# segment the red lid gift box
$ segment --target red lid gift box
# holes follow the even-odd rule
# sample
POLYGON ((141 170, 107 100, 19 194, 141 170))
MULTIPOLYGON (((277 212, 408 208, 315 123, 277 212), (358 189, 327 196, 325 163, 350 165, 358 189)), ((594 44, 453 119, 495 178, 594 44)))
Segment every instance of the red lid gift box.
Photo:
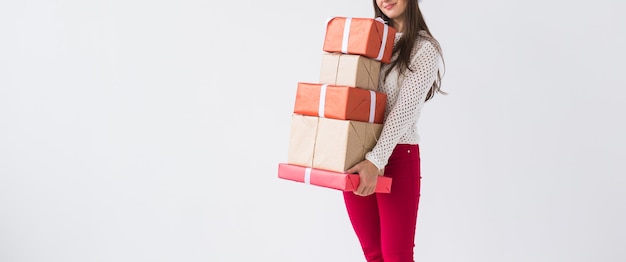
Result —
POLYGON ((383 93, 379 92, 346 86, 341 86, 313 83, 299 82, 297 88, 294 109, 294 113, 303 115, 314 116, 344 120, 352 120, 365 122, 383 124, 387 96, 383 93))
POLYGON ((374 59, 383 63, 390 63, 392 54, 396 31, 395 28, 388 26, 385 21, 380 18, 339 17, 331 17, 327 23, 324 40, 323 51, 334 53, 339 53, 359 55, 374 59))

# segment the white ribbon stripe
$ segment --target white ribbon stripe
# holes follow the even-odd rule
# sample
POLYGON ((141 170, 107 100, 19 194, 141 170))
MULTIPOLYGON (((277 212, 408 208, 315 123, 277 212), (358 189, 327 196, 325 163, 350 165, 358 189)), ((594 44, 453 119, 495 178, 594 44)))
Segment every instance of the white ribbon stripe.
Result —
POLYGON ((306 184, 310 184, 310 179, 312 168, 308 167, 305 170, 304 179, 304 183, 306 184))
POLYGON ((374 122, 376 106, 376 94, 374 91, 370 90, 369 89, 370 95, 370 105, 369 118, 368 122, 371 123, 373 123, 374 122))
POLYGON ((348 43, 350 31, 351 22, 352 18, 350 17, 346 17, 345 22, 343 35, 342 42, 342 48, 341 52, 344 53, 348 53, 348 43))
POLYGON ((327 86, 328 86, 327 84, 323 84, 320 88, 320 95, 319 102, 318 113, 319 117, 325 118, 325 105, 327 86))
POLYGON ((376 59, 374 59, 378 61, 382 60, 384 53, 388 35, 388 26, 384 21, 384 20, 379 17, 375 19, 375 20, 382 23, 384 26, 383 35, 381 45, 381 49, 380 47, 379 53, 376 59))

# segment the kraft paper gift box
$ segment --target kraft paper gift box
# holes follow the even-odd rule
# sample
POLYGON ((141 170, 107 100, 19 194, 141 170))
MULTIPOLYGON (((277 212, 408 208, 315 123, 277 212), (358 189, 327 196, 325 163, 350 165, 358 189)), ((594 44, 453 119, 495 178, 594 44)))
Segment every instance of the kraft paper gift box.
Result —
POLYGON ((382 130, 382 124, 371 123, 349 120, 343 120, 293 114, 291 122, 287 164, 297 165, 338 172, 343 172, 361 161, 365 159, 365 154, 373 148, 382 130))
MULTIPOLYGON (((354 191, 358 188, 360 177, 358 174, 352 174, 329 171, 307 167, 283 163, 279 163, 278 172, 278 176, 279 178, 307 184, 345 191, 354 191)), ((383 176, 378 176, 375 191, 377 193, 390 193, 391 190, 392 178, 383 176)))
POLYGON ((369 122, 383 124, 387 95, 381 92, 346 86, 329 85, 323 84, 299 82, 297 88, 294 109, 294 113, 304 115, 346 120, 352 120, 364 122, 369 122))
POLYGON ((378 18, 342 17, 331 17, 326 24, 326 28, 323 47, 323 51, 334 53, 339 53, 360 55, 380 61, 386 64, 390 62, 396 33, 396 29, 387 25, 382 19, 378 18))
POLYGON ((378 84, 381 65, 381 62, 360 55, 356 55, 336 53, 323 53, 322 58, 319 83, 336 85, 349 86, 371 90, 378 91, 378 84))

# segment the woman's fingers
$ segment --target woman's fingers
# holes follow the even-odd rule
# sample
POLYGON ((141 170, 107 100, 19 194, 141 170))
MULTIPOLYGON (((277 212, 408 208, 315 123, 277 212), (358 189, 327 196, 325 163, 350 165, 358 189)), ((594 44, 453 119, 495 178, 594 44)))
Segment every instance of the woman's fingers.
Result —
POLYGON ((361 190, 359 190, 355 191, 355 194, 361 196, 367 196, 373 194, 374 192, 375 187, 373 186, 367 186, 369 187, 365 187, 361 190))
POLYGON ((370 195, 375 192, 375 188, 377 181, 377 177, 379 172, 376 168, 370 161, 364 160, 350 168, 351 169, 346 170, 346 173, 359 173, 359 184, 358 188, 353 193, 360 196, 365 196, 370 195))
POLYGON ((374 193, 376 185, 376 178, 377 174, 374 174, 373 180, 371 177, 372 174, 367 175, 365 174, 360 174, 360 181, 357 190, 355 190, 355 194, 362 196, 366 196, 371 194, 374 193))
POLYGON ((363 162, 360 162, 356 164, 349 169, 345 171, 345 173, 349 173, 353 174, 356 173, 360 173, 361 167, 363 162))

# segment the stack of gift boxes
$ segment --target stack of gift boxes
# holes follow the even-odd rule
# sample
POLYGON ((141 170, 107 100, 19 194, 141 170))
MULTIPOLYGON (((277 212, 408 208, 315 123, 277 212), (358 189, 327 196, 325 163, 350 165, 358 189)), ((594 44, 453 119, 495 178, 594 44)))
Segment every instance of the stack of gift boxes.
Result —
MULTIPOLYGON (((321 69, 319 83, 298 82, 294 109, 292 114, 287 163, 279 163, 278 178, 345 191, 357 190, 359 178, 358 174, 349 174, 344 171, 365 159, 365 154, 373 148, 382 130, 387 96, 378 90, 378 81, 381 64, 390 62, 396 30, 377 18, 332 17, 327 21, 323 47, 321 69)), ((391 187, 391 177, 378 176, 376 192, 389 192, 391 187)))

